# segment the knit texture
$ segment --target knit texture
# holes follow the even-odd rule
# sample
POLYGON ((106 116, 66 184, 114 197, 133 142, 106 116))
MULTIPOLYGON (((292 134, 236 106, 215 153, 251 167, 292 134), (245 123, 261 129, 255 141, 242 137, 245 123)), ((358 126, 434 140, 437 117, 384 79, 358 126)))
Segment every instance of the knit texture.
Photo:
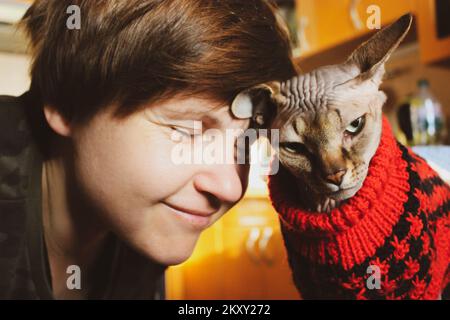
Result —
POLYGON ((278 173, 269 177, 269 191, 272 204, 279 214, 285 244, 295 283, 303 298, 310 299, 438 299, 449 281, 450 243, 450 189, 428 165, 424 160, 396 141, 386 118, 384 117, 380 144, 370 163, 367 177, 357 194, 329 213, 321 213, 304 210, 302 201, 296 193, 294 177, 281 165, 278 173), (378 266, 381 288, 370 288, 367 283, 373 283, 375 272, 368 266, 378 266))

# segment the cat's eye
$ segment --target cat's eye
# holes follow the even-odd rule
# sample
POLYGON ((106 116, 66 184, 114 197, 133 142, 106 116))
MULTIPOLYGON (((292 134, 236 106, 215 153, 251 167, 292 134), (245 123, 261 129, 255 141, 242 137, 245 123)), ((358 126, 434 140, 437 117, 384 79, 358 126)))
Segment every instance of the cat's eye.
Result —
POLYGON ((365 124, 365 116, 361 116, 353 121, 346 127, 345 132, 346 133, 350 135, 356 135, 361 132, 365 124))
POLYGON ((297 142, 282 142, 284 143, 280 143, 280 147, 287 151, 287 152, 299 154, 307 154, 308 152, 308 150, 304 144, 297 142))

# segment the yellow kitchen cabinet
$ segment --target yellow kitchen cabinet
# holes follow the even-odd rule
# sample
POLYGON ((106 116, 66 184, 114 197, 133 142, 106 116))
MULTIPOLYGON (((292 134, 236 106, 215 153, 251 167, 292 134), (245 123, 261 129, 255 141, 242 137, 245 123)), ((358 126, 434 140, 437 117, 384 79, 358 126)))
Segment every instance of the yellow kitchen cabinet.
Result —
POLYGON ((367 22, 373 22, 373 19, 368 19, 378 10, 380 18, 381 26, 391 23, 397 18, 408 12, 416 13, 416 0, 400 0, 396 1, 388 0, 344 0, 340 1, 332 0, 296 0, 296 6, 298 21, 298 36, 300 44, 300 57, 305 57, 313 55, 347 42, 370 32, 375 31, 368 28, 367 22))
POLYGON ((446 59, 450 57, 450 23, 448 22, 450 18, 450 2, 445 0, 417 0, 418 13, 418 33, 420 48, 421 61, 425 63, 435 62, 441 60, 446 59))
POLYGON ((169 268, 166 278, 167 298, 172 299, 298 299, 299 295, 293 283, 281 234, 277 215, 267 197, 244 198, 220 220, 213 226, 202 234, 192 257, 186 262, 178 266, 169 268))

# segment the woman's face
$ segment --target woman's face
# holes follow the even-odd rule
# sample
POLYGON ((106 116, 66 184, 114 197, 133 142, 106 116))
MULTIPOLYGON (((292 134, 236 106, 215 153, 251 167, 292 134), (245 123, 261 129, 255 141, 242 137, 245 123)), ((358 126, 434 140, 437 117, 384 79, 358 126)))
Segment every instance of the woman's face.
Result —
MULTIPOLYGON (((90 198, 109 228, 138 251, 160 263, 170 265, 181 263, 191 255, 201 231, 213 224, 241 198, 247 186, 248 165, 239 165, 235 163, 180 163, 174 157, 174 148, 189 150, 198 157, 205 152, 207 130, 213 128, 224 134, 227 129, 248 129, 248 120, 234 119, 227 106, 220 106, 208 99, 194 98, 175 98, 169 101, 153 105, 122 120, 114 118, 111 111, 100 112, 87 124, 72 130, 72 138, 74 146, 74 173, 77 178, 77 183, 90 198), (194 121, 201 121, 203 132, 194 127, 194 121), (194 141, 203 141, 203 148, 194 147, 194 141)), ((227 143, 225 139, 216 139, 213 146, 234 155, 235 140, 227 143)))

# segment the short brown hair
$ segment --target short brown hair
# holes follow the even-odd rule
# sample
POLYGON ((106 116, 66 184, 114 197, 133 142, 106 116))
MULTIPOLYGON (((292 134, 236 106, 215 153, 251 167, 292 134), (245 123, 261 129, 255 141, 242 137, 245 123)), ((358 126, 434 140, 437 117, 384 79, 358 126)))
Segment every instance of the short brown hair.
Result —
POLYGON ((291 55, 289 40, 284 28, 278 23, 271 2, 262 0, 58 0, 36 0, 26 13, 22 21, 31 40, 33 55, 31 92, 38 96, 42 105, 47 104, 57 108, 69 121, 83 121, 88 119, 104 106, 116 104, 118 115, 127 116, 144 104, 177 93, 206 94, 224 102, 230 102, 238 92, 259 83, 274 80, 285 80, 297 73, 291 55), (66 27, 67 15, 66 10, 69 5, 78 5, 81 13, 81 30, 71 30, 66 27))

